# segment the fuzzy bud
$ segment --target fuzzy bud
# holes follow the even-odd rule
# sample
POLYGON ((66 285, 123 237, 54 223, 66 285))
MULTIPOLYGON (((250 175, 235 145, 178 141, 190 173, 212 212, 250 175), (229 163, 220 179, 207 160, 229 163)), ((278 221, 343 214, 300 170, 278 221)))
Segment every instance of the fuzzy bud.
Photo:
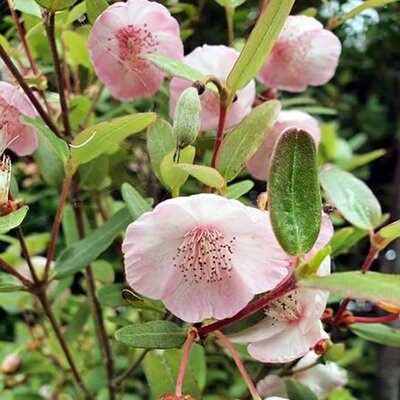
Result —
POLYGON ((18 369, 21 363, 21 361, 19 357, 14 354, 10 354, 5 357, 1 366, 1 371, 5 374, 11 374, 15 373, 18 369))
POLYGON ((200 130, 201 104, 198 91, 195 87, 189 87, 182 92, 178 100, 175 112, 173 124, 173 133, 176 140, 177 150, 182 149, 195 142, 196 139, 200 130))

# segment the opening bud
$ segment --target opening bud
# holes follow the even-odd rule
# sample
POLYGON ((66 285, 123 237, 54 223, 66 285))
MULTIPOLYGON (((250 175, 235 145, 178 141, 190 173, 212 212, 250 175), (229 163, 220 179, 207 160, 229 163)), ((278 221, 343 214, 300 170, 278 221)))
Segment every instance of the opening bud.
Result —
POLYGON ((13 354, 8 354, 4 359, 2 363, 1 368, 2 373, 7 374, 12 374, 16 372, 19 368, 21 361, 19 357, 17 355, 13 354))

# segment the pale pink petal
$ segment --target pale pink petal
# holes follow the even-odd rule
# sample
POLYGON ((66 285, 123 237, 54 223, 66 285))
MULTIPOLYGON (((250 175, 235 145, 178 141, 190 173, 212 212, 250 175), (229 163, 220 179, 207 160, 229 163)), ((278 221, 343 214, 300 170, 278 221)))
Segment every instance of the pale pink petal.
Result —
MULTIPOLYGON (((268 396, 286 396, 287 394, 283 378, 276 375, 272 374, 268 375, 257 383, 257 390, 259 394, 263 397, 268 396)), ((275 398, 277 397, 272 397, 275 398)))
POLYGON ((320 321, 315 321, 308 331, 306 335, 302 334, 299 329, 294 326, 287 329, 279 334, 268 339, 251 343, 248 347, 248 351, 252 357, 260 361, 268 363, 282 363, 292 361, 304 355, 312 349, 317 342, 322 339, 327 337, 326 333, 322 330, 322 325, 320 321))
MULTIPOLYGON (((217 46, 202 45, 202 47, 198 47, 184 58, 183 62, 206 75, 213 75, 222 80, 226 80, 231 69, 240 54, 232 48, 221 45, 217 46)), ((225 126, 228 128, 238 124, 251 110, 252 105, 255 99, 255 82, 251 81, 246 87, 237 93, 238 99, 233 103, 228 112, 225 126)), ((201 130, 207 130, 217 129, 219 116, 219 102, 216 95, 208 90, 201 96, 202 107, 201 130)), ((171 118, 174 114, 177 100, 182 91, 191 85, 191 82, 185 80, 180 78, 172 78, 170 85, 170 112, 171 118)))
POLYGON ((264 142, 255 154, 247 163, 247 167, 250 174, 256 179, 263 180, 263 181, 267 180, 271 157, 275 146, 279 138, 285 130, 292 127, 304 129, 311 134, 318 147, 320 140, 320 129, 317 120, 310 115, 302 111, 294 110, 282 111, 279 115, 278 119, 266 136, 264 142))
POLYGON ((321 223, 321 229, 319 235, 315 244, 314 245, 314 249, 318 250, 321 249, 327 245, 330 241, 333 235, 334 231, 333 225, 328 215, 324 213, 323 212, 321 223))
POLYGON ((312 17, 302 16, 289 16, 284 27, 269 56, 258 75, 258 79, 266 85, 277 89, 295 92, 301 92, 306 90, 307 86, 319 86, 328 82, 333 76, 337 67, 341 50, 341 44, 338 38, 331 32, 324 29, 321 24, 312 17))
POLYGON ((33 153, 37 147, 38 143, 37 135, 34 129, 20 122, 21 116, 27 116, 33 119, 37 117, 36 111, 28 99, 14 86, 6 82, 0 82, 0 128, 2 137, 0 141, 1 145, 6 145, 19 156, 29 155, 33 153))
POLYGON ((135 98, 153 95, 160 88, 165 74, 144 58, 147 53, 156 53, 180 60, 183 56, 183 46, 179 34, 179 25, 164 6, 158 3, 145 0, 130 0, 125 3, 117 3, 107 8, 98 18, 93 25, 88 42, 88 47, 96 73, 105 84, 113 96, 121 100, 129 100, 135 98))

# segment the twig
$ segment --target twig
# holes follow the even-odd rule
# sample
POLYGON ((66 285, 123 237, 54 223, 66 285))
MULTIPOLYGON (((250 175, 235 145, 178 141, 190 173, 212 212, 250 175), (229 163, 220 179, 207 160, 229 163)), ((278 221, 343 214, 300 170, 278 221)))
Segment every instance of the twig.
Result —
POLYGON ((70 136, 71 132, 69 120, 69 114, 68 107, 65 95, 65 87, 64 78, 62 73, 61 66, 58 54, 56 45, 55 30, 55 12, 48 12, 45 18, 45 27, 48 38, 54 66, 55 72, 56 81, 59 94, 63 123, 66 135, 66 136, 70 136))
POLYGON ((219 118, 217 135, 216 138, 212 157, 211 166, 212 168, 216 168, 216 164, 219 151, 220 148, 223 140, 223 136, 226 118, 227 110, 227 106, 223 103, 221 101, 220 105, 219 118))
POLYGON ((176 384, 175 395, 180 398, 182 395, 184 379, 186 369, 191 349, 197 337, 197 333, 195 329, 189 331, 188 335, 183 352, 179 370, 176 384))
POLYGON ((85 117, 85 118, 81 125, 81 129, 85 129, 87 126, 89 122, 91 116, 95 111, 97 107, 98 102, 100 98, 104 88, 105 87, 103 83, 102 82, 99 86, 98 90, 92 102, 89 110, 85 117))
POLYGON ((144 359, 147 354, 150 350, 151 349, 145 349, 140 355, 125 371, 115 378, 113 382, 114 386, 114 387, 118 388, 122 383, 141 363, 144 359))
POLYGON ((31 259, 26 243, 22 229, 19 225, 15 230, 21 246, 22 253, 24 257, 25 261, 26 261, 34 283, 39 283, 40 281, 37 275, 34 267, 32 263, 31 259))
POLYGON ((10 265, 4 260, 0 258, 0 267, 1 267, 10 274, 12 275, 22 283, 25 287, 29 288, 32 286, 32 282, 26 278, 17 271, 10 265))
POLYGON ((0 56, 9 70, 12 74, 29 99, 36 110, 48 127, 56 134, 60 137, 63 137, 56 125, 51 118, 46 112, 41 105, 32 91, 26 83, 23 77, 7 53, 2 45, 0 43, 0 56))

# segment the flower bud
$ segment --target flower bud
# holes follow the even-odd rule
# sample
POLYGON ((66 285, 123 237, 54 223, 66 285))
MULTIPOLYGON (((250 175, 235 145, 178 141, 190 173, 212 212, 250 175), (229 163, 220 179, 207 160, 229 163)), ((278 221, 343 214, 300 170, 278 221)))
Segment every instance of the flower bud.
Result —
POLYGON ((8 200, 11 177, 11 162, 9 157, 5 155, 4 154, 0 160, 0 205, 4 205, 4 204, 8 203, 9 199, 8 200))
POLYGON ((11 374, 15 373, 18 369, 21 363, 21 361, 19 357, 14 354, 10 354, 5 357, 5 358, 2 363, 1 368, 2 373, 7 374, 11 374))
POLYGON ((197 89, 193 87, 189 87, 182 92, 178 100, 175 112, 173 124, 173 132, 176 142, 177 150, 183 149, 195 141, 200 130, 201 104, 197 89))

